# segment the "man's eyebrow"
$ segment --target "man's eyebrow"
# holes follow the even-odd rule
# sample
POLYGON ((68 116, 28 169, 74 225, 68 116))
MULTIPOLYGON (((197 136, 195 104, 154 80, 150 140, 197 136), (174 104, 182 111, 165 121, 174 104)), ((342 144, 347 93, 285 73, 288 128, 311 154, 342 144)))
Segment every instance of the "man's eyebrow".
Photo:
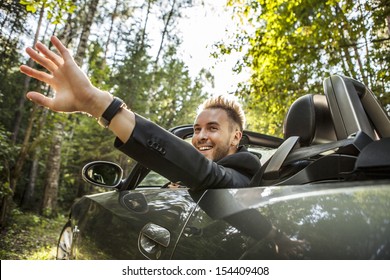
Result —
MULTIPOLYGON (((205 125, 209 126, 212 125, 216 125, 220 126, 220 123, 215 121, 210 121, 212 122, 209 122, 205 125)), ((196 123, 193 125, 193 127, 200 126, 200 124, 196 123)))

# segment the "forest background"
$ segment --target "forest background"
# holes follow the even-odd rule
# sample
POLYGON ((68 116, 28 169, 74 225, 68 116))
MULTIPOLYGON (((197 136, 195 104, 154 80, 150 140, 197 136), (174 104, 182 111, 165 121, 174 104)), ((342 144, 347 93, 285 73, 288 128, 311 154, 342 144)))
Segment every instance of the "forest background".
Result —
MULTIPOLYGON (((197 105, 211 94, 214 83, 214 73, 208 69, 202 69, 195 75, 191 74, 179 48, 184 41, 178 27, 181 18, 195 8, 206 7, 207 0, 140 0, 132 1, 110 0, 1 0, 0 5, 0 155, 0 224, 1 228, 0 259, 31 258, 31 255, 14 253, 23 244, 35 249, 38 237, 49 233, 56 237, 65 215, 74 201, 83 195, 102 190, 89 186, 81 180, 80 171, 83 165, 94 160, 105 160, 117 162, 129 173, 134 163, 114 149, 112 135, 99 127, 94 119, 81 115, 54 114, 27 101, 24 94, 30 90, 40 91, 49 96, 53 94, 50 88, 21 74, 18 67, 22 64, 35 65, 24 55, 24 49, 38 41, 49 44, 50 35, 57 35, 74 54, 76 59, 95 85, 121 98, 135 111, 166 128, 192 122, 197 105), (16 236, 23 236, 32 242, 21 242, 16 236)), ((232 16, 234 27, 227 30, 223 40, 216 40, 209 57, 217 63, 232 55, 241 54, 231 71, 235 74, 249 73, 248 78, 238 83, 231 93, 243 103, 247 114, 249 129, 282 137, 282 123, 288 107, 297 97, 309 93, 323 93, 322 80, 332 74, 341 74, 355 78, 371 88, 386 109, 390 113, 390 0, 227 0, 226 5, 232 16)))

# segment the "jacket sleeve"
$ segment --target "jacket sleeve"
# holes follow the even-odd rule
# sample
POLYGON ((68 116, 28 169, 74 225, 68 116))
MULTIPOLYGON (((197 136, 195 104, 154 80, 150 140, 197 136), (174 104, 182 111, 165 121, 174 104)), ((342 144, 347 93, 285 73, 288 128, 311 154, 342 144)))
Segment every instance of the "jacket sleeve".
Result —
POLYGON ((128 141, 124 143, 117 138, 115 142, 115 147, 144 166, 160 174, 173 182, 180 181, 193 190, 200 190, 210 188, 234 188, 247 187, 253 174, 248 174, 247 170, 241 170, 229 167, 225 167, 207 159, 190 144, 155 124, 136 114, 136 125, 132 134, 128 141))

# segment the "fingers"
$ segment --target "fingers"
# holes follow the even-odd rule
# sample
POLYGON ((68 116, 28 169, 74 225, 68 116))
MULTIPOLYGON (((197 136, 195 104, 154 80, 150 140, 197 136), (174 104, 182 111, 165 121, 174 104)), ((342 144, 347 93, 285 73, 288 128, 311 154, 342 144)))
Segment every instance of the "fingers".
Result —
POLYGON ((43 55, 49 59, 57 66, 58 66, 62 65, 63 61, 63 59, 52 51, 51 51, 43 44, 39 42, 36 45, 36 47, 43 55))
POLYGON ((38 53, 38 52, 31 48, 27 48, 26 51, 27 53, 33 60, 41 65, 47 69, 48 71, 53 72, 58 68, 56 64, 55 64, 49 59, 38 53))
POLYGON ((21 65, 23 66, 20 66, 20 71, 25 74, 31 77, 39 80, 48 84, 50 84, 50 79, 51 81, 52 77, 50 74, 40 71, 37 70, 25 65, 21 65))
POLYGON ((27 48, 26 51, 31 58, 38 63, 47 69, 48 71, 53 72, 60 66, 64 63, 65 58, 68 59, 72 59, 72 58, 68 50, 61 42, 57 37, 54 36, 50 39, 59 52, 61 56, 56 54, 43 44, 41 42, 37 42, 35 46, 40 53, 31 48, 27 48))
POLYGON ((52 36, 51 39, 51 41, 56 48, 59 52, 64 60, 64 61, 69 60, 73 60, 73 59, 69 51, 56 36, 52 36))
POLYGON ((32 90, 32 92, 28 92, 26 96, 29 99, 33 102, 41 106, 48 108, 52 108, 53 99, 52 101, 52 99, 41 94, 37 92, 33 92, 32 90))

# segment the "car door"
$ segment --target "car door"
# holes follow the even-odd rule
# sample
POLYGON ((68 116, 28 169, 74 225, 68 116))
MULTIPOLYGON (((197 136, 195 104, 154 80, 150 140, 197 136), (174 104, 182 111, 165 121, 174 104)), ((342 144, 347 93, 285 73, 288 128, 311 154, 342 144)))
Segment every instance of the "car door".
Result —
POLYGON ((99 194, 86 196, 73 206, 72 213, 72 223, 74 228, 73 253, 74 258, 87 259, 171 259, 175 246, 185 224, 197 205, 186 189, 177 189, 161 188, 161 186, 141 186, 134 190, 113 191, 99 194))

